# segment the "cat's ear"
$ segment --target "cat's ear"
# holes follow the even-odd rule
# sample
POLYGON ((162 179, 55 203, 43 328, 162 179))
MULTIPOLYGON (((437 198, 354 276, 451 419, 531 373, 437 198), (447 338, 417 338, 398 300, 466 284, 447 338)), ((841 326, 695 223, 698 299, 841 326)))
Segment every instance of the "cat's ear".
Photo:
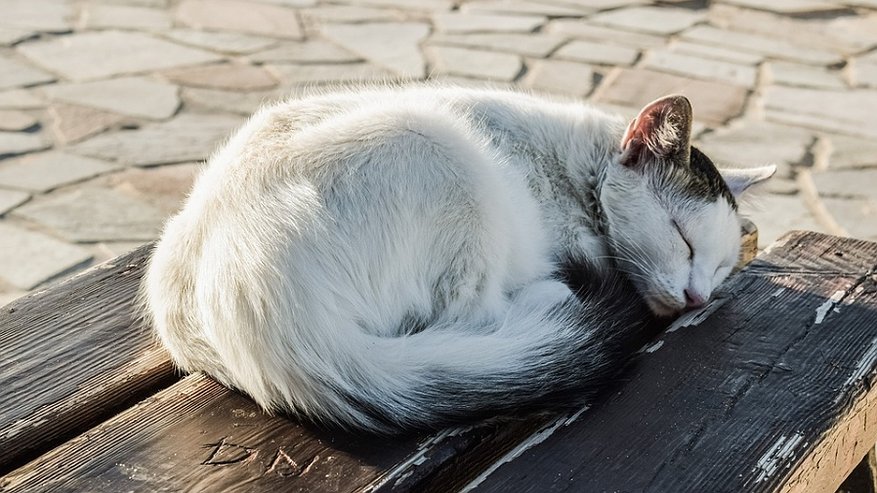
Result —
POLYGON ((746 190, 752 186, 768 179, 774 175, 777 169, 775 165, 750 168, 727 168, 718 170, 734 196, 739 196, 746 190))
POLYGON ((680 95, 666 96, 646 105, 630 123, 621 141, 621 164, 632 167, 643 164, 643 161, 659 158, 687 161, 689 157, 692 120, 692 108, 688 99, 680 95))

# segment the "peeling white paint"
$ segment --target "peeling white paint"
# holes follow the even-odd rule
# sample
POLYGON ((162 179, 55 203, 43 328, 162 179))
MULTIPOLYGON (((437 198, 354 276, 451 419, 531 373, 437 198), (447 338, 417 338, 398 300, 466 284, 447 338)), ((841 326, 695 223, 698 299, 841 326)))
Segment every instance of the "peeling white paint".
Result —
POLYGON ((664 340, 660 340, 655 343, 649 346, 644 349, 644 352, 648 353, 652 353, 656 351, 661 348, 664 344, 664 340))
POLYGON ((416 467, 428 461, 427 452, 434 446, 447 438, 459 435, 474 429, 477 425, 465 425, 446 429, 428 438, 421 443, 416 451, 410 456, 377 482, 368 487, 363 491, 372 491, 382 486, 391 482, 395 484, 400 483, 412 475, 416 467))
MULTIPOLYGON (((858 301, 858 296, 864 292, 865 287, 859 284, 853 291, 850 295, 844 298, 840 304, 848 306, 852 305, 858 301)), ((839 306, 834 310, 839 311, 839 306)))
POLYGON ((567 426, 574 422, 590 406, 586 406, 569 416, 561 416, 548 426, 533 434, 525 440, 520 443, 495 462, 461 490, 460 493, 468 493, 479 485, 502 465, 515 459, 531 448, 541 443, 551 436, 556 430, 563 426, 567 426))
POLYGON ((390 482, 397 484, 412 475, 413 471, 408 470, 424 463, 427 459, 426 454, 435 444, 448 437, 461 433, 467 427, 446 429, 425 440, 419 445, 417 450, 403 462, 398 465, 379 481, 371 485, 366 491, 372 491, 390 482))
POLYGON ((877 360, 877 338, 873 338, 869 349, 864 353, 855 366, 853 371, 844 383, 842 387, 846 387, 856 382, 870 372, 877 360))
POLYGON ((673 332, 681 328, 686 327, 699 325, 729 300, 726 298, 718 298, 720 299, 715 299, 699 310, 695 310, 684 314, 674 321, 666 331, 668 333, 673 332))
POLYGON ((770 478, 782 463, 794 458, 795 454, 794 448, 804 439, 803 435, 796 432, 792 437, 781 436, 778 441, 773 444, 758 461, 753 471, 759 473, 756 482, 760 482, 770 478))
POLYGON ((840 312, 836 307, 837 303, 841 300, 846 292, 845 290, 838 290, 830 298, 817 308, 816 313, 815 324, 821 324, 827 315, 833 308, 835 312, 840 312))
POLYGON ((564 426, 567 426, 574 422, 582 413, 589 409, 590 406, 586 405, 584 407, 567 418, 564 422, 564 426))
POLYGON ((415 471, 411 470, 404 473, 395 480, 395 484, 398 484, 402 482, 408 478, 413 475, 414 472, 415 471))

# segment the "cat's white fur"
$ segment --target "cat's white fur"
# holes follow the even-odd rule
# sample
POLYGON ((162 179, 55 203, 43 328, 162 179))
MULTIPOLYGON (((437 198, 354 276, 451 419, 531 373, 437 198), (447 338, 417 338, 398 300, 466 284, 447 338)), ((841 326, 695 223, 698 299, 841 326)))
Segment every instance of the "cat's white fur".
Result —
MULTIPOLYGON (((243 390, 268 410, 285 410, 340 424, 380 430, 435 424, 497 401, 513 399, 500 409, 515 409, 515 385, 535 398, 542 387, 565 384, 540 379, 582 379, 609 364, 598 350, 603 341, 597 327, 623 323, 599 301, 581 301, 553 274, 563 259, 582 258, 610 269, 616 256, 655 312, 670 313, 684 309, 686 288, 706 297, 727 275, 738 257, 739 219, 728 201, 677 200, 661 193, 638 170, 618 164, 624 120, 576 103, 560 103, 506 91, 421 87, 363 89, 296 99, 262 109, 211 158, 181 212, 169 221, 153 255, 143 286, 146 310, 174 361, 186 371, 204 370, 226 384, 243 390), (597 348, 578 374, 551 372, 581 356, 569 348, 597 348), (595 233, 592 207, 603 209, 611 238, 595 233), (690 261, 684 239, 671 225, 675 220, 696 253, 690 261)), ((768 173, 740 173, 732 181, 739 191, 768 173)))

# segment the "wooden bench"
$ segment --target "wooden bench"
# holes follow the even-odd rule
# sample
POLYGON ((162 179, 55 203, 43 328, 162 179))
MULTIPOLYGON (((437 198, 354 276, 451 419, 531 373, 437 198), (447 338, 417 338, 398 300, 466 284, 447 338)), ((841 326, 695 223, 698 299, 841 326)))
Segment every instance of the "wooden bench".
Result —
MULTIPOLYGON (((200 375, 178 376, 147 328, 133 317, 132 303, 148 252, 147 246, 49 289, 18 300, 0 312, 0 491, 438 491, 627 491, 720 492, 762 491, 833 492, 877 440, 877 390, 872 390, 877 364, 877 244, 797 231, 786 236, 722 286, 706 309, 683 316, 645 347, 616 389, 591 407, 572 414, 474 426, 391 439, 326 430, 263 414, 250 400, 200 375)), ((748 252, 755 248, 750 234, 748 252)))

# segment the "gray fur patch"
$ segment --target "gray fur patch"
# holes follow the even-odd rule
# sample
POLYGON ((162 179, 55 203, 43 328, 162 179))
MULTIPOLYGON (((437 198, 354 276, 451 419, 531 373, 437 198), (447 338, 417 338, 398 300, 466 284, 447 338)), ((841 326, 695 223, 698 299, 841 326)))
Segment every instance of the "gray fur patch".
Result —
POLYGON ((703 152, 692 146, 689 164, 672 162, 658 168, 662 171, 653 176, 657 189, 674 189, 682 196, 690 198, 713 202, 721 198, 727 200, 734 210, 737 210, 737 203, 729 188, 714 164, 703 152))

